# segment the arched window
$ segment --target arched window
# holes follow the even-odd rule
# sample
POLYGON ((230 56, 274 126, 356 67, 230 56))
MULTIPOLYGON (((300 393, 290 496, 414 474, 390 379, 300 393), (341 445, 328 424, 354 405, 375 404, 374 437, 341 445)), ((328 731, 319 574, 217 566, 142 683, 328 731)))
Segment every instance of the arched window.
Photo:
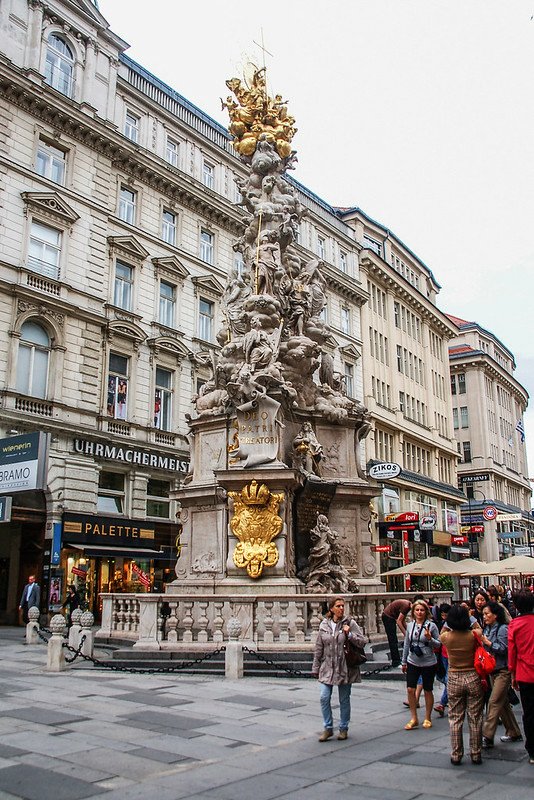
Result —
POLYGON ((71 50, 64 40, 55 34, 50 34, 48 38, 45 69, 45 78, 47 83, 58 91, 69 97, 72 97, 74 82, 73 78, 74 74, 74 57, 71 50))
POLYGON ((18 352, 16 388, 18 392, 34 397, 45 398, 47 393, 50 349, 50 338, 46 330, 40 325, 32 321, 27 321, 22 326, 18 352))

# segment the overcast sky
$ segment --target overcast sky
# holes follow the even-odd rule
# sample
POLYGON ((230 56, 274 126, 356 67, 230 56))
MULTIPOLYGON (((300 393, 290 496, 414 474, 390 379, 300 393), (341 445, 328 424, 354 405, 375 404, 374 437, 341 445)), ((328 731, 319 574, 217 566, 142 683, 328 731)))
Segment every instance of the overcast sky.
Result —
MULTIPOLYGON (((357 206, 388 227, 430 267, 443 288, 437 302, 443 310, 488 328, 516 355, 516 378, 534 395, 534 325, 532 320, 534 245, 534 0, 272 0, 268 3, 152 0, 99 0, 100 9, 115 32, 131 44, 129 55, 224 125, 228 124, 218 98, 227 94, 225 79, 239 74, 246 59, 263 60, 254 42, 263 41, 273 57, 266 56, 270 86, 288 100, 299 130, 293 142, 299 156, 296 178, 332 205, 357 206)), ((534 477, 534 397, 526 418, 530 473, 534 477)))

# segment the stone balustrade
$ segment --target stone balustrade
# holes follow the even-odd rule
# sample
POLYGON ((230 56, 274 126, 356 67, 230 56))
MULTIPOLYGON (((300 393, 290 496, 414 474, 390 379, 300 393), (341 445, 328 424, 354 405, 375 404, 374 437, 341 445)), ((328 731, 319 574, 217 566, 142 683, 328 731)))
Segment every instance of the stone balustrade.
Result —
MULTIPOLYGON (((142 650, 212 650, 229 640, 227 624, 230 619, 237 619, 241 626, 241 641, 260 650, 312 650, 323 614, 324 605, 329 596, 305 594, 242 595, 228 596, 219 595, 139 594, 101 594, 103 604, 101 627, 97 635, 104 637, 134 640, 134 646, 142 650)), ((388 593, 345 595, 346 613, 354 618, 362 628, 371 642, 385 637, 381 617, 383 609, 389 602, 400 597, 412 598, 410 594, 388 593)), ((450 592, 434 592, 433 596, 441 603, 451 598, 450 592)))

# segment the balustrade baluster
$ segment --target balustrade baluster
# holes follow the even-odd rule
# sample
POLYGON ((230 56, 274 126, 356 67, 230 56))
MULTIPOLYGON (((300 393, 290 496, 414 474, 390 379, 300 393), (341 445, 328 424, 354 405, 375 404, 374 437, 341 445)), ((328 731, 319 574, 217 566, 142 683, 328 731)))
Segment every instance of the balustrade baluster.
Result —
POLYGON ((224 602, 220 601, 215 601, 214 604, 213 633, 213 641, 216 643, 222 643, 224 639, 223 631, 224 619, 223 614, 224 602))
POLYGON ((182 623, 183 631, 182 642, 189 643, 193 641, 193 635, 192 631, 194 622, 192 614, 193 606, 193 601, 184 601, 183 604, 184 611, 183 612, 182 623))
POLYGON ((289 627, 290 621, 288 615, 289 601, 279 601, 279 612, 280 610, 279 619, 279 639, 280 643, 289 643, 289 627))
POLYGON ((274 619, 272 613, 274 602, 272 601, 264 601, 265 614, 264 617, 264 624, 265 628, 264 633, 264 643, 273 643, 274 639, 273 628, 274 623, 274 619))
POLYGON ((305 601, 296 601, 295 604, 296 613, 295 620, 295 631, 294 638, 295 642, 305 642, 305 601))
POLYGON ((166 625, 167 637, 167 641, 174 643, 178 641, 178 633, 177 629, 178 625, 178 615, 177 617, 178 601, 169 601, 170 613, 167 619, 166 625))
POLYGON ((197 642, 206 643, 209 639, 209 634, 208 630, 209 620, 207 614, 207 610, 209 605, 209 601, 198 601, 199 615, 197 622, 199 629, 197 637, 197 642))
POLYGON ((311 611, 310 628, 310 640, 314 645, 317 638, 318 633, 320 624, 322 619, 322 602, 310 602, 311 611))

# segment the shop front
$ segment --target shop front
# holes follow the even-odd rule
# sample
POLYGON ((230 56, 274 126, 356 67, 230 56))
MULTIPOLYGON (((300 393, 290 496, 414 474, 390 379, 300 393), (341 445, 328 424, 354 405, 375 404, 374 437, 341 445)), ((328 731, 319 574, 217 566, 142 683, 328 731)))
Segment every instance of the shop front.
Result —
POLYGON ((99 620, 101 611, 100 595, 104 592, 136 592, 163 591, 166 583, 171 582, 175 577, 177 525, 165 522, 81 514, 65 513, 62 520, 61 549, 59 564, 53 568, 50 585, 49 609, 54 612, 54 603, 65 594, 66 587, 71 584, 75 585, 82 602, 82 606, 90 610, 99 620))

